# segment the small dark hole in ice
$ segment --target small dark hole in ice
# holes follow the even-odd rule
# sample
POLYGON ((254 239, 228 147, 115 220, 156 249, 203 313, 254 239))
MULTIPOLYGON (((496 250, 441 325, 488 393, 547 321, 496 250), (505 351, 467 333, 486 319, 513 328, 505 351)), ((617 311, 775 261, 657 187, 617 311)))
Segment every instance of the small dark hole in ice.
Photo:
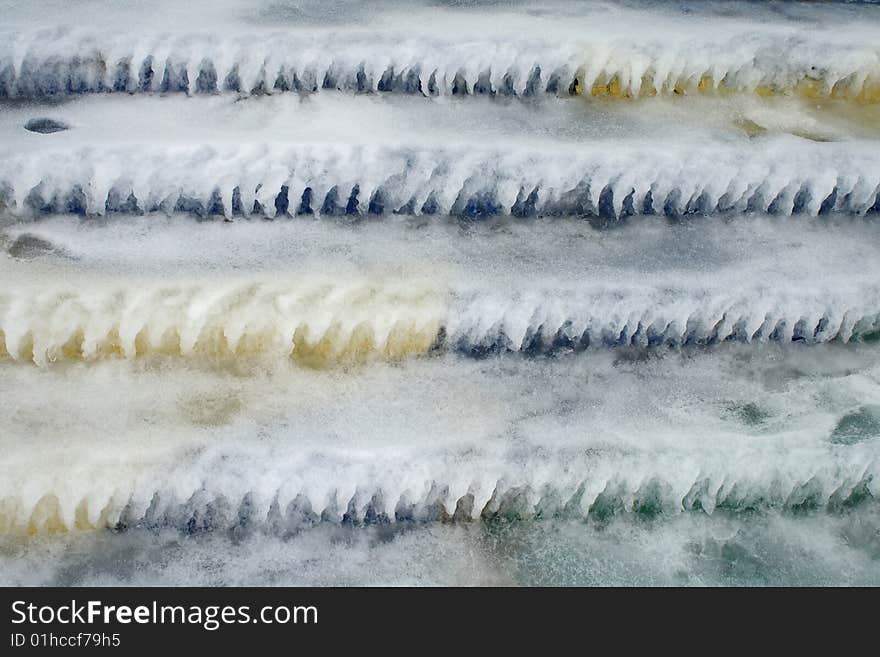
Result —
POLYGON ((46 134, 63 131, 69 129, 68 125, 62 122, 47 118, 36 118, 28 121, 24 126, 26 130, 37 133, 46 134))

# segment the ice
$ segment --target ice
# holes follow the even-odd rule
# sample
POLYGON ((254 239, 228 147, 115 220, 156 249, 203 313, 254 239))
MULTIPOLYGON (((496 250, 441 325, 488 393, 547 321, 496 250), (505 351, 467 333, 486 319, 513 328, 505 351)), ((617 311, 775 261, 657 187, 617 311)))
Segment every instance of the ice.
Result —
POLYGON ((445 356, 399 368, 378 365, 337 373, 281 367, 264 376, 241 378, 210 368, 169 370, 159 363, 133 367, 123 362, 73 367, 54 373, 4 364, 4 399, 19 410, 4 420, 5 441, 25 430, 32 437, 3 464, 3 530, 12 532, 123 526, 165 527, 192 532, 250 526, 281 533, 321 521, 365 523, 506 517, 601 516, 611 512, 674 513, 715 510, 822 508, 870 502, 877 482, 877 434, 868 429, 860 440, 846 444, 829 440, 841 419, 866 398, 878 403, 877 372, 869 350, 856 351, 851 361, 870 359, 853 373, 831 366, 841 347, 822 352, 826 363, 807 375, 804 352, 731 346, 698 358, 678 354, 639 362, 598 354, 575 361, 470 361, 445 356), (50 421, 40 417, 44 406, 55 409, 50 421), (40 399, 26 397, 35 385, 40 399))
POLYGON ((26 216, 57 211, 99 216, 109 212, 183 212, 224 217, 280 214, 357 215, 396 213, 479 218, 501 214, 524 217, 569 214, 615 219, 629 214, 682 214, 756 211, 783 214, 838 211, 859 214, 876 211, 880 192, 880 157, 871 143, 813 144, 789 137, 781 137, 754 145, 718 145, 710 149, 677 144, 663 146, 618 144, 613 150, 601 142, 547 154, 515 148, 392 148, 339 145, 200 147, 81 148, 71 151, 50 150, 11 155, 0 160, 3 201, 11 213, 26 216), (246 207, 240 199, 255 194, 254 207, 246 207))
POLYGON ((873 3, 639 2, 357 2, 206 0, 0 2, 0 554, 0 584, 876 584, 877 500, 880 477, 880 245, 880 15, 873 3))
POLYGON ((187 8, 171 8, 169 14, 190 14, 174 22, 166 18, 158 29, 151 25, 161 13, 144 16, 136 7, 124 7, 101 18, 104 31, 75 26, 84 20, 64 21, 65 9, 44 12, 35 21, 26 10, 12 6, 0 62, 0 94, 15 97, 36 97, 93 91, 210 93, 224 91, 247 94, 294 90, 309 93, 321 90, 390 91, 427 95, 580 93, 621 96, 742 92, 837 95, 875 102, 880 86, 880 62, 875 40, 878 18, 872 7, 833 14, 819 7, 808 20, 794 20, 757 9, 723 17, 686 13, 658 5, 641 10, 602 3, 585 3, 582 8, 556 7, 565 19, 549 17, 547 6, 520 6, 494 13, 478 8, 375 6, 368 16, 350 6, 341 10, 342 22, 293 19, 280 30, 276 21, 253 21, 261 13, 231 3, 225 10, 190 2, 187 8))
POLYGON ((11 409, 0 433, 15 446, 5 464, 4 522, 10 531, 140 525, 189 531, 255 526, 282 532, 319 521, 356 522, 607 514, 611 509, 681 511, 832 508, 875 495, 878 393, 872 318, 856 332, 856 308, 875 317, 880 303, 874 275, 861 265, 876 258, 876 223, 848 220, 802 222, 764 217, 672 224, 659 220, 611 232, 570 220, 503 226, 464 229, 454 224, 330 226, 315 224, 205 225, 179 218, 144 229, 141 217, 103 227, 55 219, 37 225, 35 236, 57 250, 30 259, 4 258, 2 274, 20 284, 5 294, 2 321, 9 356, 3 362, 2 392, 11 409), (565 319, 569 328, 587 325, 599 338, 585 354, 537 355, 526 336, 551 332, 565 319), (372 327, 375 352, 343 352, 352 340, 339 328, 305 359, 296 358, 297 321, 313 326, 372 327), (637 317, 643 327, 663 325, 674 312, 689 330, 715 326, 715 338, 659 344, 621 328, 637 317), (430 327, 407 361, 387 350, 389 324, 430 327), (729 301, 766 331, 749 345, 721 338, 737 324, 723 313, 729 301), (126 341, 142 325, 150 337, 175 331, 179 340, 128 351, 126 341), (487 357, 487 337, 500 346, 529 353, 487 357), (451 353, 443 354, 434 338, 442 325, 451 353), (210 338, 228 351, 204 349, 210 338), (141 272, 129 269, 136 253, 141 272))

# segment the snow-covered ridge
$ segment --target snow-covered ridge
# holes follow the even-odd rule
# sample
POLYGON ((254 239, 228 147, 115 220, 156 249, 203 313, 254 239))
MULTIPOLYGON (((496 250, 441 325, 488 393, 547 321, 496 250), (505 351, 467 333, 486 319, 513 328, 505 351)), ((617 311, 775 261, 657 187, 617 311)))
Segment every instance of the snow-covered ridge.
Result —
POLYGON ((0 46, 0 97, 34 98, 91 92, 158 92, 263 94, 290 91, 400 92, 428 96, 486 94, 525 96, 580 94, 623 97, 704 93, 801 93, 812 97, 835 96, 870 102, 880 101, 880 49, 875 44, 789 31, 714 35, 692 30, 661 37, 607 38, 597 31, 580 39, 495 36, 459 39, 440 34, 414 36, 367 30, 339 32, 322 30, 311 35, 306 31, 224 35, 200 33, 109 34, 61 28, 6 34, 0 46))
MULTIPOLYGON (((510 471, 510 464, 487 462, 479 475, 480 458, 468 465, 460 464, 461 474, 419 481, 418 474, 381 469, 359 462, 338 463, 332 449, 322 460, 339 468, 331 472, 316 458, 288 458, 249 481, 218 460, 205 459, 196 468, 200 472, 213 462, 215 479, 224 482, 218 486, 208 479, 202 484, 189 472, 163 473, 148 467, 136 476, 137 488, 111 483, 114 477, 103 477, 90 489, 88 482, 68 478, 55 489, 41 490, 29 482, 20 493, 0 496, 0 532, 47 532, 136 527, 178 529, 189 533, 236 530, 254 530, 285 534, 322 522, 362 524, 421 521, 457 521, 594 516, 601 519, 617 513, 735 512, 774 509, 840 509, 862 503, 876 495, 877 461, 869 447, 855 445, 849 448, 817 447, 795 450, 794 456, 807 461, 787 472, 760 462, 761 449, 756 454, 740 453, 734 463, 723 464, 717 459, 690 457, 683 463, 661 455, 652 466, 640 458, 620 457, 590 465, 588 459, 574 457, 575 463, 547 462, 530 475, 493 480, 492 473, 510 471), (279 489, 270 488, 279 477, 287 479, 279 489), (351 478, 334 486, 334 477, 351 478), (578 467, 593 476, 578 477, 578 467)), ((438 462, 441 473, 453 464, 438 462)))
POLYGON ((720 144, 710 149, 675 145, 638 147, 597 143, 553 153, 477 148, 423 149, 329 145, 178 148, 95 148, 15 154, 0 159, 0 204, 19 217, 52 212, 102 215, 108 212, 191 212, 203 216, 351 215, 379 215, 386 213, 480 217, 503 214, 521 217, 564 214, 611 218, 634 214, 669 214, 760 211, 777 214, 839 212, 863 214, 880 209, 880 156, 870 144, 816 144, 794 138, 780 138, 753 144, 720 144))
POLYGON ((284 285, 256 281, 250 283, 207 285, 172 284, 78 290, 61 288, 0 292, 0 359, 49 366, 54 362, 136 358, 155 355, 209 362, 235 360, 276 363, 290 360, 314 367, 370 360, 392 360, 446 350, 477 356, 500 352, 559 353, 611 347, 669 347, 708 346, 726 342, 815 343, 875 339, 880 331, 880 289, 856 283, 849 289, 800 291, 768 286, 732 291, 696 286, 669 288, 650 285, 582 283, 574 289, 511 294, 456 291, 415 281, 355 282, 334 285, 303 282, 284 285))
POLYGON ((190 358, 292 358, 311 365, 374 357, 399 358, 414 352, 425 353, 434 343, 444 308, 442 296, 420 284, 379 286, 360 282, 333 285, 307 284, 283 286, 258 283, 220 286, 214 289, 203 286, 148 286, 137 289, 98 290, 90 294, 57 292, 5 296, 0 303, 3 318, 0 333, 0 354, 45 365, 58 360, 93 360, 163 353, 190 358))

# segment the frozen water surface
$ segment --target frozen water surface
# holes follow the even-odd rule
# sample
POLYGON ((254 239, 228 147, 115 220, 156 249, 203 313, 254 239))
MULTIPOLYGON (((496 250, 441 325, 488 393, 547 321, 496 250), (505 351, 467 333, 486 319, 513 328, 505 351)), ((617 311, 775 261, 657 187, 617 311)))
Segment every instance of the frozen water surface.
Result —
POLYGON ((101 2, 0 2, 0 517, 0 584, 400 585, 867 585, 880 583, 880 359, 880 222, 880 7, 873 3, 645 2, 101 2))

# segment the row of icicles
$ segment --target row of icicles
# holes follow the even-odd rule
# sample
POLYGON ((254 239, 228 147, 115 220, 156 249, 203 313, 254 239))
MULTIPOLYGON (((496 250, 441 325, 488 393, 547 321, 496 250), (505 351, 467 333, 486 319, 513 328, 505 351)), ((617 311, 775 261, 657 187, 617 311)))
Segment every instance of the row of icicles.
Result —
POLYGON ((322 89, 361 92, 393 92, 432 95, 493 95, 532 96, 541 92, 615 98, 651 97, 658 95, 732 94, 738 92, 752 92, 762 96, 783 94, 819 98, 842 98, 864 103, 880 102, 880 71, 860 69, 836 79, 829 79, 820 72, 788 73, 783 81, 758 71, 732 72, 717 78, 712 72, 660 74, 651 69, 634 78, 628 73, 601 70, 594 72, 583 66, 574 72, 566 65, 548 73, 536 65, 524 80, 510 71, 499 77, 487 69, 475 76, 460 71, 450 77, 436 71, 424 76, 418 66, 396 70, 392 65, 376 78, 363 69, 339 71, 332 66, 322 74, 313 70, 296 71, 283 65, 274 76, 263 67, 255 77, 256 82, 244 82, 235 65, 225 76, 219 76, 210 60, 204 60, 196 71, 168 59, 161 74, 154 69, 152 57, 147 57, 136 76, 127 61, 120 62, 115 72, 108 76, 107 66, 102 60, 86 58, 69 62, 54 60, 23 65, 17 75, 11 65, 0 71, 0 97, 47 96, 89 92, 167 92, 212 93, 227 91, 256 95, 280 91, 315 92, 322 89))
POLYGON ((188 503, 168 506, 160 504, 156 494, 148 508, 137 511, 112 499, 103 504, 83 499, 72 509, 65 511, 57 495, 45 494, 28 509, 22 508, 22 500, 8 497, 0 499, 0 534, 24 534, 31 535, 112 528, 121 531, 137 525, 152 529, 171 528, 190 533, 243 529, 256 529, 278 533, 294 532, 321 522, 367 525, 394 522, 458 522, 576 517, 603 520, 620 512, 652 517, 663 512, 713 512, 717 509, 750 511, 759 508, 778 508, 796 511, 811 509, 843 510, 874 499, 871 489, 872 476, 866 472, 861 480, 845 481, 828 489, 813 480, 793 485, 788 492, 749 495, 733 482, 711 485, 708 480, 698 480, 681 500, 659 482, 647 480, 635 491, 618 490, 610 481, 604 488, 587 494, 583 485, 573 493, 561 494, 549 489, 542 495, 528 486, 503 488, 496 486, 489 499, 477 501, 473 493, 450 499, 448 489, 435 483, 422 501, 405 503, 403 498, 389 514, 380 493, 358 503, 354 498, 341 508, 337 503, 325 509, 314 509, 306 496, 300 495, 284 506, 275 499, 267 509, 259 509, 249 494, 237 504, 222 496, 209 496, 205 490, 195 492, 188 503))
POLYGON ((339 323, 333 323, 322 332, 312 334, 307 325, 300 325, 287 340, 270 330, 246 332, 230 339, 222 327, 210 326, 200 331, 194 340, 184 343, 179 330, 171 329, 154 336, 145 327, 127 341, 121 340, 119 328, 114 327, 106 335, 86 337, 81 328, 47 342, 37 342, 30 330, 12 344, 0 329, 0 359, 46 366, 55 362, 90 361, 167 356, 218 362, 286 358, 304 366, 319 367, 376 360, 395 361, 436 351, 452 351, 475 357, 504 353, 545 354, 562 354, 594 348, 657 348, 706 347, 725 342, 759 342, 802 343, 874 341, 880 338, 880 318, 879 314, 851 320, 840 318, 834 323, 823 317, 818 322, 802 319, 794 323, 768 317, 761 323, 734 322, 723 318, 710 327, 678 326, 675 322, 630 325, 578 330, 566 323, 558 328, 540 326, 519 336, 510 335, 499 325, 470 330, 465 326, 451 336, 436 320, 395 322, 387 332, 379 332, 368 320, 345 328, 339 323))

